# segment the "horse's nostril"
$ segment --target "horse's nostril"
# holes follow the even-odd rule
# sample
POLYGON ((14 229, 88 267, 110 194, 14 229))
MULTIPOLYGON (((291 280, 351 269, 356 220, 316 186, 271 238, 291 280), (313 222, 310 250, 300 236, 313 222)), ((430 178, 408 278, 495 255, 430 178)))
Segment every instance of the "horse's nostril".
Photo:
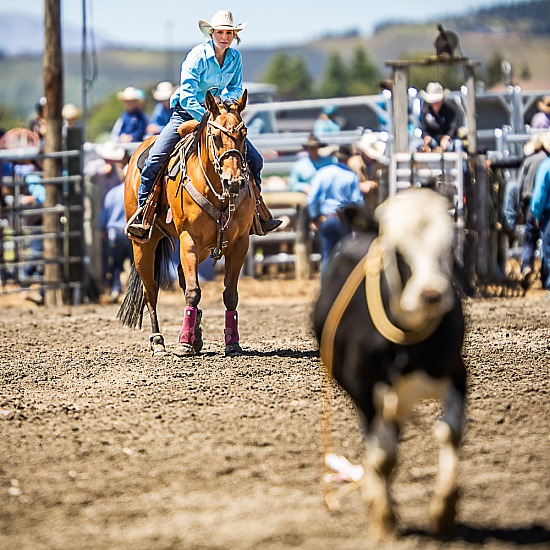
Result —
POLYGON ((440 301, 442 297, 440 292, 436 290, 430 289, 426 289, 428 290, 424 290, 421 294, 422 299, 427 303, 436 303, 440 301))

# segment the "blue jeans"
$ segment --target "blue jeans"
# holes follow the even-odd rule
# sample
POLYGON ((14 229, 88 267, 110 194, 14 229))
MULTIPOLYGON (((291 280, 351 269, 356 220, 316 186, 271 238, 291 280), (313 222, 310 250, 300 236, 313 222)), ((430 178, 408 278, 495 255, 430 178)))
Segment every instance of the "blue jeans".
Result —
POLYGON ((506 181, 503 200, 503 216, 504 222, 509 229, 514 229, 516 225, 519 209, 519 182, 512 180, 506 181))
POLYGON ((522 262, 521 267, 522 271, 528 267, 532 268, 537 242, 540 236, 540 230, 535 224, 535 219, 532 213, 531 213, 527 207, 525 217, 525 223, 523 244, 522 251, 522 262))
POLYGON ((324 271, 330 254, 334 247, 342 238, 351 233, 351 228, 339 219, 337 215, 329 215, 324 222, 320 225, 319 232, 321 243, 322 272, 324 271))
MULTIPOLYGON (((141 175, 141 181, 138 190, 138 206, 143 207, 154 183, 155 179, 171 153, 180 139, 177 129, 184 122, 194 118, 179 105, 172 110, 171 119, 158 136, 150 151, 141 175)), ((248 139, 246 139, 247 151, 246 158, 259 190, 261 191, 261 171, 263 167, 263 159, 261 155, 248 139)))
POLYGON ((121 275, 124 268, 124 263, 125 259, 129 259, 133 262, 133 251, 131 241, 122 231, 109 230, 109 234, 106 241, 107 267, 106 278, 108 283, 110 283, 110 292, 117 295, 122 292, 121 275))

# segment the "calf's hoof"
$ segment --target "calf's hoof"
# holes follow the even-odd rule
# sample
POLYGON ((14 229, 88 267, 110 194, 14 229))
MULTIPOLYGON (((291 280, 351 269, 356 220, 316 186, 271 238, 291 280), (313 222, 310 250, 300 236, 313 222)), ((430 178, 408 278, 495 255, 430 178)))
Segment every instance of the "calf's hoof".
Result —
POLYGON ((429 532, 433 535, 442 536, 450 534, 453 530, 456 513, 456 509, 460 491, 456 490, 445 496, 435 495, 430 505, 430 520, 428 528, 429 532))
POLYGON ((238 343, 230 343, 226 345, 225 350, 225 356, 228 357, 233 357, 238 356, 243 354, 243 350, 242 349, 238 343))
POLYGON ((188 357, 193 356, 197 353, 196 352, 193 345, 186 343, 180 343, 178 347, 173 351, 174 355, 181 358, 184 357, 188 357))

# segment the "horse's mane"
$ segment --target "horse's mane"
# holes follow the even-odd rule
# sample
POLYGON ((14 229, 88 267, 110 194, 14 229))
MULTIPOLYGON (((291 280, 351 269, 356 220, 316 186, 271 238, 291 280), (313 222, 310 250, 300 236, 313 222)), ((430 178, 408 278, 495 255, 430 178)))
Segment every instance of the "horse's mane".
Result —
POLYGON ((201 137, 206 127, 208 121, 211 115, 210 111, 206 110, 194 132, 194 138, 189 149, 189 153, 198 153, 198 146, 200 142, 201 137))

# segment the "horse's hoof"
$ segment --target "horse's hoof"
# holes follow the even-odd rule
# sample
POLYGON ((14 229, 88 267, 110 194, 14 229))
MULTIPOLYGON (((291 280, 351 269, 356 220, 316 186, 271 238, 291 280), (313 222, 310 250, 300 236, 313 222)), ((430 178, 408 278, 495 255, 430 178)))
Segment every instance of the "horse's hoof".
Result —
POLYGON ((159 333, 155 333, 150 336, 150 348, 153 356, 158 357, 167 355, 165 347, 163 335, 159 333))
POLYGON ((233 357, 238 356, 243 354, 243 350, 242 349, 238 343, 230 343, 226 345, 225 350, 225 356, 228 357, 233 357))
POLYGON ((200 326, 202 318, 202 310, 198 309, 196 321, 195 326, 195 339, 193 343, 193 347, 196 353, 200 353, 203 347, 202 330, 200 326))
POLYGON ((178 357, 187 357, 194 356, 196 353, 194 348, 193 345, 186 343, 180 343, 178 348, 174 350, 173 354, 178 357))

